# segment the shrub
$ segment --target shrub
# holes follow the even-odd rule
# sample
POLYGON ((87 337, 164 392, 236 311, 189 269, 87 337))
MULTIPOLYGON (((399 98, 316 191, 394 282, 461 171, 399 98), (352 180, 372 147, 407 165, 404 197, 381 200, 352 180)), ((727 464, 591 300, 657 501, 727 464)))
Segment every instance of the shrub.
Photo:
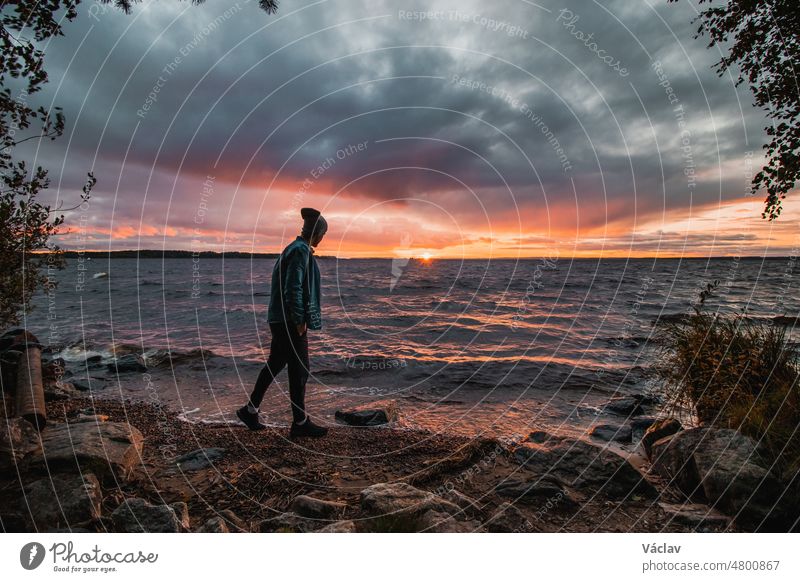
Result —
POLYGON ((705 287, 692 314, 684 321, 668 322, 659 329, 661 352, 656 369, 667 382, 666 394, 673 413, 689 410, 693 412, 700 423, 721 428, 732 428, 760 442, 761 449, 771 462, 775 462, 779 471, 795 471, 800 469, 800 398, 798 352, 787 340, 785 327, 768 322, 756 321, 743 312, 730 315, 710 312, 705 301, 715 293, 716 282, 705 287))

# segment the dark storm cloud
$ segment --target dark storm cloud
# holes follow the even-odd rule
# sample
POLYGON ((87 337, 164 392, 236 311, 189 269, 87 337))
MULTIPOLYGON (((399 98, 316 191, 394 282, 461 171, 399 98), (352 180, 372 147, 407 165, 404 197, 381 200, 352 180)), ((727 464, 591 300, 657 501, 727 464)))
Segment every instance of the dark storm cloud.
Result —
POLYGON ((368 152, 332 166, 324 175, 324 185, 337 189, 351 182, 342 195, 378 201, 412 197, 449 199, 452 213, 464 212, 457 200, 483 195, 484 212, 508 212, 510 191, 523 211, 539 208, 548 200, 582 208, 581 225, 597 226, 609 220, 743 197, 744 178, 718 168, 742 160, 747 150, 759 152, 763 117, 750 106, 750 94, 710 68, 718 56, 693 37, 691 3, 616 1, 602 5, 589 1, 537 5, 523 1, 410 3, 359 1, 283 4, 277 17, 264 14, 254 2, 210 0, 201 6, 163 0, 136 5, 131 16, 83 4, 80 17, 47 51, 51 82, 45 96, 65 107, 71 135, 39 151, 40 159, 56 171, 63 166, 62 186, 79 186, 86 169, 94 167, 100 181, 98 201, 112 201, 116 220, 132 219, 190 227, 201 181, 210 174, 225 183, 265 189, 273 178, 284 187, 295 188, 340 147, 369 141, 368 152), (679 121, 686 122, 687 140, 682 142, 679 121), (662 62, 663 79, 654 71, 653 62, 662 62))

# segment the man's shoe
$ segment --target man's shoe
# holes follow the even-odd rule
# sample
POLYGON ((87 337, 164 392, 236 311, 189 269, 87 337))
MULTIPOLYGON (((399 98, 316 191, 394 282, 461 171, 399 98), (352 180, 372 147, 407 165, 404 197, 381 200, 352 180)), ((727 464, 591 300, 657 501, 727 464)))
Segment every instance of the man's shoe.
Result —
POLYGON ((308 416, 303 424, 292 423, 290 431, 290 437, 322 437, 326 435, 328 431, 327 428, 314 424, 308 416))
POLYGON ((260 422, 258 413, 250 413, 246 405, 236 411, 236 413, 238 418, 251 430, 261 430, 266 428, 266 425, 260 422))

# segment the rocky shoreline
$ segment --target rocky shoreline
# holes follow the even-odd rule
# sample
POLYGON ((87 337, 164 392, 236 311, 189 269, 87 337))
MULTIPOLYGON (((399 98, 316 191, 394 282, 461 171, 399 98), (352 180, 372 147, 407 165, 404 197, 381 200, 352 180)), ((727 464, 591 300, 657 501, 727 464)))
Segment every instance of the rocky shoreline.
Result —
MULTIPOLYGON (((15 440, 13 468, 5 467, 0 485, 0 520, 5 531, 46 531, 255 532, 300 531, 350 532, 373 531, 488 532, 630 531, 655 532, 781 530, 775 522, 757 520, 764 503, 737 506, 750 480, 764 477, 749 464, 734 468, 741 476, 733 491, 717 498, 727 515, 707 505, 716 485, 727 476, 715 473, 703 481, 702 499, 684 466, 679 483, 670 483, 669 468, 680 463, 680 451, 704 429, 682 430, 656 441, 653 449, 667 451, 656 464, 637 468, 622 456, 596 443, 536 433, 515 447, 493 440, 474 440, 390 429, 334 427, 325 439, 292 442, 278 429, 252 432, 240 427, 197 425, 180 420, 175 413, 147 403, 75 397, 47 403, 49 423, 40 436, 16 418, 7 424, 1 453, 8 466, 7 443, 15 440)), ((746 441, 719 430, 715 446, 724 446, 724 438, 735 437, 739 451, 747 454, 746 441)), ((731 471, 732 457, 721 471, 731 471)), ((699 460, 691 470, 703 470, 699 460)))
POLYGON ((735 431, 705 427, 684 429, 677 420, 641 418, 642 398, 616 399, 609 403, 630 421, 623 425, 598 425, 586 439, 533 431, 521 442, 469 438, 391 428, 394 410, 345 410, 337 418, 354 426, 333 426, 326 438, 290 441, 286 430, 274 428, 253 432, 239 425, 191 424, 166 407, 148 402, 96 397, 58 378, 49 363, 43 369, 46 425, 38 427, 14 413, 10 395, 3 393, 5 423, 0 428, 0 525, 8 532, 521 532, 659 532, 788 531, 797 526, 797 495, 760 456, 757 443, 735 431), (625 454, 618 443, 634 444, 642 454, 625 454))

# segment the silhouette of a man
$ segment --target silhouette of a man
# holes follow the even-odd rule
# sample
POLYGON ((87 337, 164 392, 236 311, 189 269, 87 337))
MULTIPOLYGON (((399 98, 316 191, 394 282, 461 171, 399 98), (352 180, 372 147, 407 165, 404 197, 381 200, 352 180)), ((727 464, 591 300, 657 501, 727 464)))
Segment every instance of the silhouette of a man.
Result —
POLYGON ((290 437, 306 436, 315 437, 325 436, 328 429, 314 424, 305 411, 305 393, 309 370, 307 330, 318 330, 322 328, 320 295, 320 273, 314 254, 314 249, 321 241, 327 230, 327 223, 318 210, 311 208, 302 208, 303 227, 300 235, 284 249, 273 268, 268 316, 268 321, 272 336, 268 361, 259 374, 248 403, 237 411, 237 416, 251 431, 266 428, 259 420, 259 407, 267 389, 279 372, 288 364, 289 389, 293 419, 290 431, 290 437))

